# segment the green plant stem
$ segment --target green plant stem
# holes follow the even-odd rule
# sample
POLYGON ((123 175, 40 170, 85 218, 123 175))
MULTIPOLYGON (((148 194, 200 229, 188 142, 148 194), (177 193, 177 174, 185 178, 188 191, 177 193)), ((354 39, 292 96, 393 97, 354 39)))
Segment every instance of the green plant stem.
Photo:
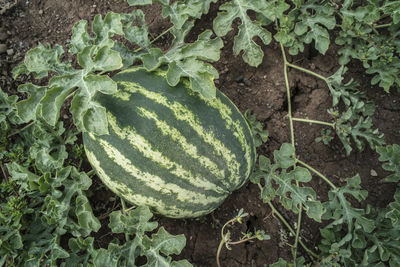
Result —
POLYGON ((226 242, 230 245, 235 245, 243 243, 249 241, 253 239, 254 239, 258 238, 254 236, 254 237, 247 238, 232 242, 226 242))
POLYGON ((323 80, 327 83, 329 83, 328 79, 325 77, 314 72, 309 70, 296 65, 290 63, 286 61, 286 56, 284 59, 286 63, 285 65, 292 68, 296 69, 311 75, 323 80))
MULTIPOLYGON (((151 44, 153 43, 166 34, 171 31, 171 29, 175 26, 173 26, 169 28, 156 37, 150 41, 150 45, 151 44)), ((143 47, 139 47, 138 49, 134 50, 134 53, 141 52, 139 51, 143 50, 143 47)))
POLYGON ((304 206, 300 205, 299 209, 296 231, 295 237, 294 250, 293 256, 294 258, 294 266, 296 266, 297 252, 298 243, 300 239, 300 231, 301 227, 302 211, 303 207, 304 206))
POLYGON ((224 239, 222 239, 219 244, 217 251, 216 258, 217 266, 220 267, 221 267, 219 257, 220 259, 220 254, 222 250, 222 248, 225 243, 224 239))
POLYGON ((389 27, 393 24, 391 23, 387 23, 389 24, 384 24, 372 26, 376 29, 385 28, 385 27, 389 27))
MULTIPOLYGON (((287 60, 285 50, 283 45, 281 42, 281 48, 282 54, 284 61, 284 74, 286 90, 287 95, 288 107, 288 115, 290 127, 291 141, 292 145, 294 149, 293 153, 293 157, 296 158, 296 150, 295 145, 294 130, 292 113, 291 102, 290 86, 289 83, 287 70, 289 65, 291 65, 287 60)), ((299 208, 298 219, 298 223, 295 235, 294 252, 293 254, 294 258, 294 267, 296 267, 297 250, 297 246, 298 244, 301 225, 302 206, 301 204, 299 208)), ((296 182, 296 186, 299 187, 299 184, 297 180, 296 182)), ((295 165, 294 168, 296 167, 295 165)))
POLYGON ((326 122, 314 120, 308 119, 296 118, 292 118, 293 121, 305 122, 310 123, 324 125, 329 126, 333 128, 335 128, 335 124, 333 123, 326 122))
MULTIPOLYGON (((127 209, 125 201, 121 198, 122 212, 126 215, 127 213, 127 209)), ((127 242, 130 241, 130 238, 128 233, 125 233, 125 238, 127 242)))
POLYGON ((95 173, 95 171, 94 170, 90 170, 90 171, 86 173, 89 177, 93 176, 95 173))
MULTIPOLYGON (((292 227, 289 224, 286 220, 273 205, 270 200, 266 203, 269 205, 273 212, 279 219, 287 228, 294 236, 296 234, 292 227)), ((306 246, 301 240, 302 239, 299 239, 299 243, 307 253, 316 259, 319 259, 319 256, 312 251, 308 248, 306 246)), ((260 184, 259 186, 261 186, 260 184)))
POLYGON ((220 259, 220 254, 222 250, 223 246, 226 242, 228 242, 225 237, 224 232, 225 227, 230 223, 231 223, 235 222, 237 218, 235 216, 235 218, 228 220, 223 226, 221 230, 221 240, 217 250, 216 258, 217 266, 220 267, 221 267, 219 257, 220 259))
POLYGON ((318 171, 306 163, 298 159, 296 159, 297 162, 302 165, 316 174, 326 182, 334 189, 338 189, 337 188, 328 178, 318 171))
POLYGON ((31 121, 30 123, 26 125, 22 128, 14 132, 7 136, 7 138, 9 138, 15 135, 20 133, 33 125, 36 121, 31 121))
POLYGON ((244 238, 237 241, 235 241, 231 242, 229 238, 225 237, 228 235, 224 235, 224 231, 225 227, 231 223, 233 224, 234 223, 237 221, 241 222, 238 219, 238 217, 234 217, 236 218, 231 219, 224 224, 221 230, 221 240, 218 247, 216 255, 216 259, 217 265, 219 267, 221 267, 219 258, 224 244, 229 245, 235 245, 243 243, 257 238, 256 236, 244 238))
POLYGON ((284 74, 286 90, 287 94, 288 108, 288 115, 290 127, 291 141, 292 145, 294 149, 294 158, 295 156, 295 147, 294 134, 294 130, 292 118, 291 99, 290 92, 290 88, 287 71, 287 66, 288 62, 287 61, 286 56, 283 45, 281 44, 282 55, 284 60, 284 74))
POLYGON ((380 35, 379 34, 378 30, 374 27, 373 26, 371 27, 373 31, 376 35, 380 35))

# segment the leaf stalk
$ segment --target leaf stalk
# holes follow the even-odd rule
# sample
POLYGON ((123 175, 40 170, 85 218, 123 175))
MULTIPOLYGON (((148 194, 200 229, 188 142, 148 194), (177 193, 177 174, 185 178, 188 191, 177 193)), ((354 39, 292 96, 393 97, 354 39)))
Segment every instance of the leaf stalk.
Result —
MULTIPOLYGON (((164 31, 159 35, 150 41, 150 44, 152 44, 162 37, 163 36, 169 32, 175 27, 173 26, 169 28, 164 31)), ((135 53, 139 52, 144 49, 143 47, 139 47, 138 49, 134 50, 134 54, 135 53)))
MULTIPOLYGON (((294 130, 292 113, 291 98, 290 87, 288 78, 288 74, 287 72, 288 66, 292 65, 287 60, 285 50, 283 45, 281 42, 281 49, 284 62, 284 74, 286 90, 287 95, 288 107, 288 115, 290 127, 291 142, 293 149, 293 158, 296 158, 296 152, 295 143, 294 130)), ((295 240, 293 253, 294 259, 294 267, 296 267, 297 250, 297 246, 298 244, 301 225, 301 218, 303 207, 302 209, 302 204, 300 204, 298 215, 298 222, 296 231, 295 236, 295 240)), ((296 182, 296 186, 299 187, 299 184, 297 180, 296 182)), ((296 167, 296 163, 295 162, 294 168, 296 167)))
MULTIPOLYGON (((279 212, 274 206, 271 201, 268 201, 267 204, 269 205, 273 212, 279 219, 287 228, 293 235, 296 235, 296 233, 294 230, 286 220, 279 212)), ((318 258, 320 257, 311 250, 303 243, 301 239, 300 238, 298 242, 307 253, 316 259, 320 259, 318 258)), ((260 184, 259 186, 261 186, 260 184)))
POLYGON ((311 75, 325 81, 327 83, 329 83, 328 79, 325 77, 317 73, 304 68, 288 62, 286 60, 286 55, 284 58, 286 64, 285 65, 292 68, 296 69, 311 75))
POLYGON ((31 121, 30 123, 26 125, 22 128, 8 135, 7 138, 9 138, 22 132, 32 126, 36 121, 31 121))
POLYGON ((308 119, 296 118, 292 118, 293 121, 303 122, 317 124, 329 126, 333 128, 335 128, 335 123, 324 122, 322 121, 308 119))
POLYGON ((333 189, 337 189, 337 188, 328 178, 318 171, 306 163, 300 160, 301 159, 296 159, 297 163, 301 164, 302 165, 316 174, 332 187, 333 189))

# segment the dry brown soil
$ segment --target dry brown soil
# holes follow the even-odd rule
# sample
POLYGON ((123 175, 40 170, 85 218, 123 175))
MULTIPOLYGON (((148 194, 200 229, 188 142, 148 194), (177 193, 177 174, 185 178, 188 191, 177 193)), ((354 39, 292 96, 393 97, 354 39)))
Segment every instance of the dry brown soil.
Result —
MULTIPOLYGON (((221 225, 235 215, 241 207, 250 214, 242 224, 229 228, 234 238, 239 238, 241 233, 255 228, 262 229, 271 236, 271 240, 250 242, 234 246, 230 250, 224 249, 221 258, 222 266, 267 266, 282 257, 291 260, 291 252, 285 242, 292 242, 290 235, 268 206, 259 199, 259 189, 254 185, 249 183, 231 195, 218 210, 207 216, 194 220, 177 220, 162 218, 155 218, 170 232, 176 234, 185 234, 188 243, 179 258, 185 258, 198 266, 216 266, 215 257, 220 238, 221 225)), ((104 16, 108 11, 127 12, 133 10, 123 0, 71 0, 67 1, 49 0, 23 0, 0 16, 0 44, 6 44, 6 49, 0 55, 0 87, 12 94, 21 82, 11 80, 11 69, 22 60, 26 51, 36 46, 39 42, 67 46, 74 23, 82 19, 91 21, 96 13, 104 16)), ((232 51, 234 32, 232 31, 224 39, 225 46, 222 51, 221 60, 214 65, 220 73, 220 78, 216 83, 219 88, 233 100, 242 112, 248 109, 252 110, 270 133, 270 140, 258 150, 270 158, 273 151, 279 148, 282 143, 290 141, 287 113, 287 108, 281 52, 277 44, 273 43, 264 48, 265 57, 263 63, 257 68, 250 67, 243 62, 240 56, 233 56, 232 51)), ((359 172, 362 178, 362 186, 369 191, 368 203, 378 206, 384 206, 391 200, 394 188, 379 181, 387 175, 377 162, 378 155, 368 147, 363 153, 354 152, 347 158, 337 136, 329 146, 314 142, 322 127, 305 123, 295 123, 296 150, 299 157, 323 173, 338 185, 343 184, 346 177, 351 177, 359 172)), ((326 110, 330 108, 332 100, 327 88, 323 82, 292 69, 289 74, 293 105, 294 116, 325 121, 331 120, 326 110)), ((388 144, 400 143, 399 104, 399 95, 395 93, 387 94, 380 88, 370 86, 369 81, 371 77, 365 75, 362 66, 353 62, 350 66, 350 76, 361 83, 360 87, 377 106, 373 122, 384 134, 388 144)), ((112 193, 108 191, 96 180, 93 186, 94 195, 90 198, 96 214, 100 216, 103 227, 96 235, 96 247, 106 247, 112 237, 107 227, 108 221, 107 214, 113 207, 118 208, 112 193)), ((296 57, 289 57, 290 61, 326 76, 333 74, 338 68, 336 52, 337 47, 331 46, 326 55, 320 55, 307 46, 305 53, 296 57)), ((168 21, 162 20, 160 6, 143 7, 151 33, 156 36, 169 27, 168 21)), ((314 248, 319 242, 319 225, 304 217, 301 234, 309 248, 314 248)), ((212 19, 216 16, 217 6, 213 5, 210 14, 201 18, 187 41, 193 41, 200 32, 212 26, 212 19)), ((327 200, 328 185, 321 182, 314 175, 312 186, 321 200, 327 200)), ((296 216, 285 210, 275 203, 279 210, 292 225, 297 220, 296 216)), ((166 48, 171 40, 171 35, 158 41, 156 45, 166 48)))

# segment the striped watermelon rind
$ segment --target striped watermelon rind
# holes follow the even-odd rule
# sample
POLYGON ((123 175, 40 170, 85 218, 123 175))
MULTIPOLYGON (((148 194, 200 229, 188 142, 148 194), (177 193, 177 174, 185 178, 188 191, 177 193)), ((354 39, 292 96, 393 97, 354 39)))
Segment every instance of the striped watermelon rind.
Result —
POLYGON ((174 218, 185 218, 202 216, 216 209, 231 192, 244 184, 248 179, 253 169, 256 155, 253 137, 246 121, 235 105, 221 92, 217 91, 216 98, 208 99, 188 89, 188 84, 181 83, 174 87, 169 86, 165 78, 166 71, 148 72, 143 68, 139 67, 123 71, 112 77, 118 84, 118 92, 112 96, 100 94, 95 96, 95 100, 106 108, 110 135, 96 136, 90 133, 83 133, 83 139, 87 158, 102 181, 115 193, 132 204, 149 206, 157 213, 174 218))

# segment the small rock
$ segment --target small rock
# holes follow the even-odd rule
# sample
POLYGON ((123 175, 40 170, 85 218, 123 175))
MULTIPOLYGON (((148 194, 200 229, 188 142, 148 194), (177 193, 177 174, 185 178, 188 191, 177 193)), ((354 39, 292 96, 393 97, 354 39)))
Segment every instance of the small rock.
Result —
POLYGON ((374 177, 378 176, 377 172, 375 170, 371 169, 370 174, 370 175, 374 177))
POLYGON ((0 41, 3 41, 7 39, 8 35, 6 31, 5 32, 4 28, 0 28, 0 41))
POLYGON ((3 32, 0 32, 0 41, 5 41, 6 40, 8 36, 7 33, 3 32))
POLYGON ((243 76, 239 76, 234 80, 238 83, 244 82, 243 81, 244 77, 243 76))
POLYGON ((251 86, 251 81, 246 78, 244 78, 243 81, 246 86, 251 86))
POLYGON ((224 69, 220 71, 220 74, 224 74, 228 72, 229 70, 226 66, 224 69))
POLYGON ((0 54, 2 54, 6 52, 7 50, 7 46, 4 44, 0 44, 0 54))
POLYGON ((7 55, 12 56, 14 54, 14 50, 12 49, 7 49, 7 55))
POLYGON ((39 12, 39 15, 41 15, 43 14, 43 10, 41 10, 43 9, 39 10, 38 14, 39 12))

